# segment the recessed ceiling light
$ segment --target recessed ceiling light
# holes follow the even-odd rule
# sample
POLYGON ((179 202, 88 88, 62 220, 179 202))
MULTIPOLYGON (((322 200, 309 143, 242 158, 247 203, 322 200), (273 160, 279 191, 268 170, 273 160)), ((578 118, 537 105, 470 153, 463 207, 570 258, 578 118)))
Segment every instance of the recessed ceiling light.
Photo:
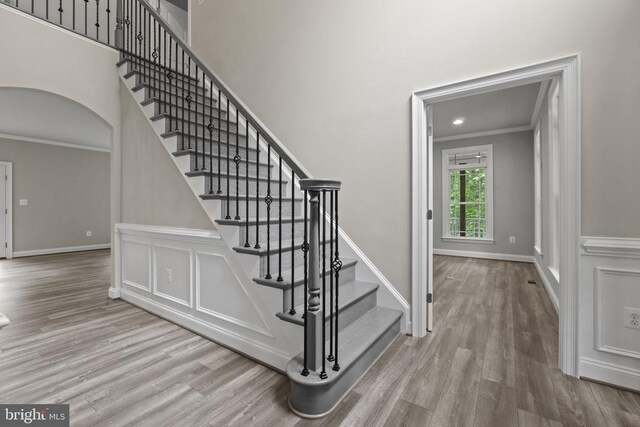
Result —
POLYGON ((464 123, 464 119, 462 118, 458 118, 453 121, 453 125, 454 125, 458 126, 463 124, 464 123))

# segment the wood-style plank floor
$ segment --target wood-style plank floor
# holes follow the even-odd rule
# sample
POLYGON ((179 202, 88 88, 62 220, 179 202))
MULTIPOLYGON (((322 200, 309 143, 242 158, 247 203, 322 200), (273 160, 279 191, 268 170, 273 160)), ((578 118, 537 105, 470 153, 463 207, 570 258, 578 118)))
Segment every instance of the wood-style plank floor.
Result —
POLYGON ((308 425, 343 426, 640 426, 640 395, 568 377, 557 370, 557 316, 531 264, 447 257, 435 258, 435 331, 423 340, 400 336, 329 417, 311 422, 297 418, 287 408, 288 383, 285 376, 127 303, 107 299, 110 273, 108 250, 0 261, 0 311, 8 315, 12 323, 0 333, 0 403, 69 403, 72 425, 211 426, 304 426, 308 425))

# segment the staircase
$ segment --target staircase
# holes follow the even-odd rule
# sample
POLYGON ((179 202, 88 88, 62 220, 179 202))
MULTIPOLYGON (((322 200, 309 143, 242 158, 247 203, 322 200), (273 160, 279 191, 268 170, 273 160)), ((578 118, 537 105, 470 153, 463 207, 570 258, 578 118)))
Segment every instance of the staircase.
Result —
POLYGON ((117 25, 114 40, 121 54, 118 70, 124 82, 155 129, 162 144, 166 147, 223 237, 243 263, 255 286, 274 288, 282 293, 282 303, 272 314, 292 326, 302 344, 285 369, 291 383, 290 407, 298 415, 311 418, 324 416, 331 411, 399 334, 402 312, 378 304, 379 284, 357 279, 358 260, 340 257, 340 247, 345 244, 339 234, 339 195, 341 183, 337 181, 314 179, 283 146, 197 57, 146 2, 141 0, 121 0, 116 2, 117 25))

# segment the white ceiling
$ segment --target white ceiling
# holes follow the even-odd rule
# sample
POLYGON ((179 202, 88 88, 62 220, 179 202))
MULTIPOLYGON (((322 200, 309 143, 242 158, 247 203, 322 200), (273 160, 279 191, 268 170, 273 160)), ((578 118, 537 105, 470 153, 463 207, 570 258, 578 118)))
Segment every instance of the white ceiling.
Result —
POLYGON ((434 104, 433 111, 433 123, 434 138, 440 138, 472 133, 483 132, 516 127, 529 126, 538 96, 541 83, 530 84, 442 102, 434 104), (464 118, 464 124, 455 127, 452 122, 457 118, 464 118))
POLYGON ((89 110, 74 102, 54 94, 34 90, 10 88, 0 88, 0 134, 10 135, 28 139, 46 141, 108 151, 110 147, 110 133, 109 129, 100 118, 89 110))

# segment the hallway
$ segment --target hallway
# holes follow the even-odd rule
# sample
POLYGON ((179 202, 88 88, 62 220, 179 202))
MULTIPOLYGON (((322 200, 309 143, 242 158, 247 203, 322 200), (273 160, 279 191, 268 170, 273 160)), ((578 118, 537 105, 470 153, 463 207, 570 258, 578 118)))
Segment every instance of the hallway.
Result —
POLYGON ((557 368, 557 317, 531 264, 448 257, 435 257, 435 331, 422 341, 401 335, 330 416, 320 421, 300 420, 287 409, 288 380, 282 375, 177 326, 122 301, 108 300, 110 261, 108 250, 0 261, 0 308, 12 321, 0 334, 0 403, 42 402, 71 404, 71 425, 213 425, 263 426, 324 425, 506 426, 567 425, 622 426, 640 425, 640 395, 564 376, 557 368))

